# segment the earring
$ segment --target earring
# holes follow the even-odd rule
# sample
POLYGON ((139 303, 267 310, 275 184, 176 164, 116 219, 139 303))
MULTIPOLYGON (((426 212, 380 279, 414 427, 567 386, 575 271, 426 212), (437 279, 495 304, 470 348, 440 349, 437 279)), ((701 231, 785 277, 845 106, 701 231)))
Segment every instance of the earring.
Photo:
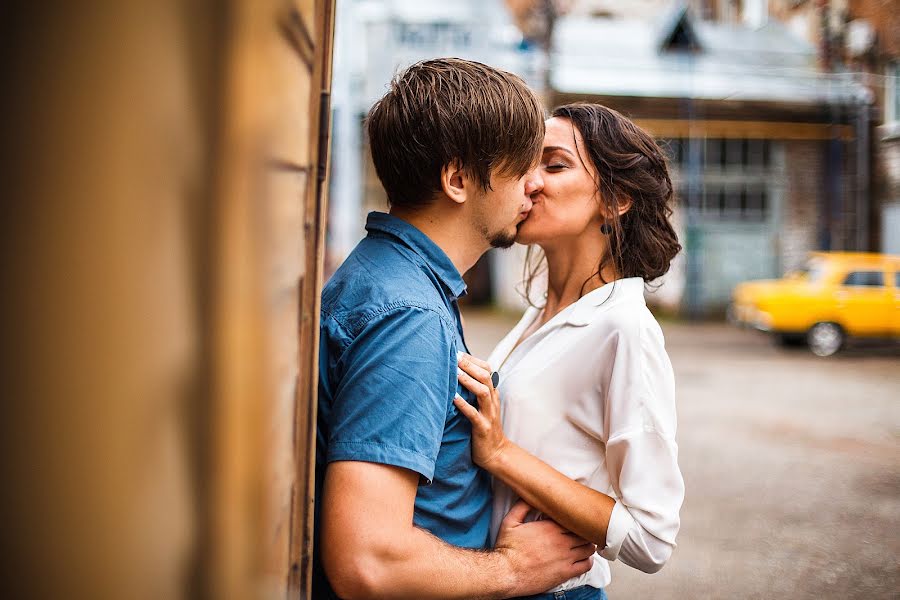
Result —
POLYGON ((613 227, 608 223, 605 222, 601 224, 600 229, 601 233, 606 234, 604 235, 609 235, 613 232, 613 227))

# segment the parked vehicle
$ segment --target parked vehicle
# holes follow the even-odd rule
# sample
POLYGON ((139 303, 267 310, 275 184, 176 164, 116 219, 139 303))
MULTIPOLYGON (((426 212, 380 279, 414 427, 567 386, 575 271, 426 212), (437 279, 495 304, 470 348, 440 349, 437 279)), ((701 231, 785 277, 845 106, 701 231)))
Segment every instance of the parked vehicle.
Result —
POLYGON ((781 342, 805 340, 812 352, 820 356, 829 356, 839 351, 848 338, 891 338, 900 341, 900 256, 870 253, 819 252, 811 254, 805 269, 787 274, 783 279, 744 282, 734 288, 729 313, 730 320, 776 335, 781 342))

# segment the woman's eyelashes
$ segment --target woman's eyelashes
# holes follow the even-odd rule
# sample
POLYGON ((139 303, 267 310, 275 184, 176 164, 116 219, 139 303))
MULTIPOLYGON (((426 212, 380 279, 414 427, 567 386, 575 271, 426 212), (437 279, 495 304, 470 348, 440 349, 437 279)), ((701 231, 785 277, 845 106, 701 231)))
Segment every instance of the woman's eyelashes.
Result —
POLYGON ((543 157, 542 164, 545 171, 550 172, 558 172, 572 167, 567 157, 564 153, 558 150, 554 151, 552 150, 545 153, 543 157))

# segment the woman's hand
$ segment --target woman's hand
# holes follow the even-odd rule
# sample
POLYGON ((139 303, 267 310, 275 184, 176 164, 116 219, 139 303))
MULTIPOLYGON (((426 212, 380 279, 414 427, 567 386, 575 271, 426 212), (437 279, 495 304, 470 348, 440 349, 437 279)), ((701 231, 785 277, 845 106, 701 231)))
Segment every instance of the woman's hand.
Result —
POLYGON ((490 465, 496 461, 510 444, 502 430, 499 393, 494 389, 491 379, 491 369, 488 364, 461 351, 458 355, 458 381, 476 396, 479 406, 478 410, 458 395, 454 398, 454 403, 459 411, 472 422, 473 461, 483 468, 490 470, 490 465))
POLYGON ((566 529, 602 548, 606 546, 608 525, 617 500, 575 481, 507 439, 502 430, 499 395, 491 383, 491 368, 487 363, 464 353, 459 353, 458 381, 477 396, 479 411, 458 396, 454 400, 456 407, 472 422, 473 461, 512 489, 522 500, 566 529))

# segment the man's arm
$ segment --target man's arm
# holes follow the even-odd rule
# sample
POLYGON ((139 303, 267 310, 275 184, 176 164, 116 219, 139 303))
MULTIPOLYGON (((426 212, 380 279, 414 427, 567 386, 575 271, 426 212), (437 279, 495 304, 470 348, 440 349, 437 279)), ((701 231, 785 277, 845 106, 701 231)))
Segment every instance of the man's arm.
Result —
POLYGON ((522 523, 528 508, 523 504, 514 508, 503 523, 495 551, 468 550, 450 545, 413 525, 413 512, 419 474, 403 468, 369 462, 339 461, 328 465, 323 489, 321 554, 326 573, 335 592, 347 600, 360 598, 411 599, 495 599, 539 593, 588 570, 595 547, 548 520, 522 523))

